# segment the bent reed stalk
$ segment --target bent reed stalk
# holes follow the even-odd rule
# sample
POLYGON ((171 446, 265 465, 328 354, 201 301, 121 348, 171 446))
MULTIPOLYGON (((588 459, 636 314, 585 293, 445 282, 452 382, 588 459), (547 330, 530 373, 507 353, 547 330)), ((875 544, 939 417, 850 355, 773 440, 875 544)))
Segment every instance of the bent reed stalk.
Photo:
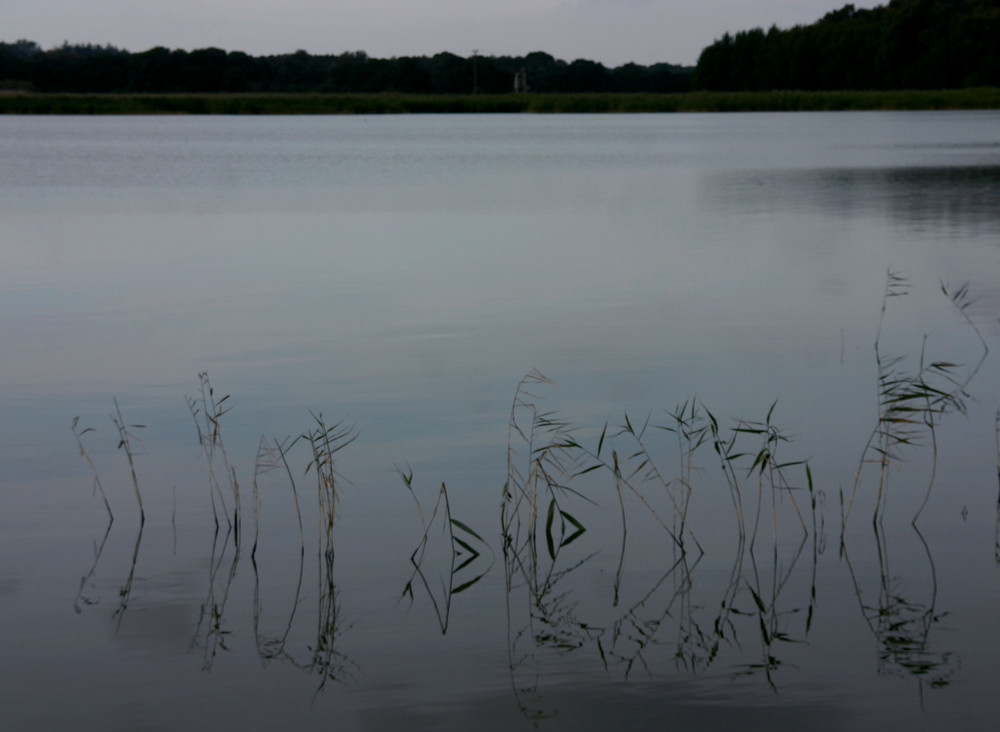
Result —
POLYGON ((94 489, 95 493, 99 492, 109 516, 109 531, 114 518, 109 502, 93 460, 83 445, 82 438, 86 433, 97 431, 92 427, 88 427, 83 429, 79 429, 79 415, 73 418, 71 427, 79 450, 80 455, 87 463, 91 470, 94 480, 94 489))
POLYGON ((489 546, 485 539, 465 523, 453 517, 446 484, 442 481, 429 519, 425 519, 423 508, 413 486, 413 470, 409 468, 405 471, 397 469, 398 474, 415 502, 423 527, 423 535, 410 556, 413 571, 400 597, 409 597, 412 604, 414 600, 414 580, 418 578, 431 601, 442 634, 447 633, 453 597, 465 591, 479 582, 488 572, 490 567, 475 570, 470 578, 456 584, 459 573, 475 564, 489 546), (423 570, 431 530, 440 509, 443 513, 442 534, 446 536, 449 560, 447 579, 441 583, 444 591, 443 601, 439 603, 423 570))
POLYGON ((124 450, 130 470, 131 478, 140 512, 140 526, 144 525, 145 519, 142 498, 136 474, 134 462, 134 451, 132 447, 132 442, 135 438, 134 434, 129 430, 145 428, 140 424, 127 424, 122 416, 118 401, 114 398, 115 413, 111 415, 111 419, 117 429, 119 437, 118 448, 124 450))

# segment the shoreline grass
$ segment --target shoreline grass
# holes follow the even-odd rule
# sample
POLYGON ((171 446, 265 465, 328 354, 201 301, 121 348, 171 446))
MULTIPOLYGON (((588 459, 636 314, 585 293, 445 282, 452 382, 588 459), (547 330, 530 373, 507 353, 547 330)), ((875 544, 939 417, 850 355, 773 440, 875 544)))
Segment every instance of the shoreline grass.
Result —
POLYGON ((172 94, 95 94, 25 93, 0 94, 0 114, 105 115, 179 114, 271 114, 294 115, 317 114, 584 113, 776 112, 780 111, 951 110, 1000 109, 1000 87, 962 89, 873 91, 694 92, 670 94, 634 93, 437 95, 392 93, 354 94, 291 93, 273 94, 244 93, 172 94))

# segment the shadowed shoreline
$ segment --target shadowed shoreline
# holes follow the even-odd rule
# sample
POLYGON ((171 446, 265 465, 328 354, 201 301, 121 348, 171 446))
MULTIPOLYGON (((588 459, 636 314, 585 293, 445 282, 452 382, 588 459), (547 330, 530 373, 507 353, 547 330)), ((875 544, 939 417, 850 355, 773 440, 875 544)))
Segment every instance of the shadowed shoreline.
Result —
POLYGON ((512 113, 665 113, 826 111, 1000 109, 1000 88, 985 87, 972 89, 875 91, 805 91, 653 93, 463 94, 343 93, 331 94, 309 93, 238 94, 222 93, 190 94, 60 94, 16 93, 0 94, 0 114, 112 115, 117 114, 274 114, 297 115, 309 114, 512 113))

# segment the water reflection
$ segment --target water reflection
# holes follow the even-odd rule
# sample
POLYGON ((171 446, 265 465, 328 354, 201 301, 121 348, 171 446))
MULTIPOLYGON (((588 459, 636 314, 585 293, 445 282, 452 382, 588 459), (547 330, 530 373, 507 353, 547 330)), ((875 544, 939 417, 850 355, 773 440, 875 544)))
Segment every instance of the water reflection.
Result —
MULTIPOLYGON (((1000 488, 998 488, 998 492, 996 510, 997 517, 994 535, 994 549, 995 559, 998 565, 1000 565, 1000 488)), ((996 449, 996 462, 998 483, 1000 483, 1000 408, 998 408, 995 418, 995 425, 994 430, 996 449)))
POLYGON ((227 604, 239 564, 240 556, 239 533, 230 525, 220 540, 220 528, 216 525, 212 540, 206 594, 201 604, 196 628, 190 642, 190 648, 202 647, 203 651, 202 670, 211 671, 218 650, 230 651, 226 644, 227 637, 233 632, 225 627, 225 616, 227 604), (232 552, 227 571, 220 575, 220 571, 226 563, 228 551, 232 543, 232 552))
MULTIPOLYGON (((516 387, 507 424, 507 471, 499 508, 499 552, 468 522, 454 516, 447 486, 442 482, 427 516, 410 469, 399 473, 415 501, 424 533, 411 553, 403 598, 430 604, 441 636, 455 627, 454 597, 482 592, 477 608, 495 607, 486 578, 494 556, 503 556, 507 667, 512 695, 521 716, 535 724, 560 713, 559 686, 564 676, 591 670, 625 683, 665 673, 701 677, 713 672, 752 678, 777 695, 793 684, 815 633, 820 563, 825 551, 825 492, 814 485, 812 470, 779 423, 777 401, 759 419, 721 418, 703 401, 692 396, 659 418, 609 420, 587 440, 576 423, 544 404, 553 381, 534 369, 516 387), (699 498, 712 515, 693 515, 699 498)), ((339 494, 346 480, 338 469, 339 452, 354 442, 358 432, 314 413, 309 428, 295 438, 260 440, 253 470, 253 595, 249 608, 239 604, 236 579, 244 562, 240 484, 221 435, 228 397, 216 399, 206 373, 199 376, 201 397, 188 402, 206 462, 214 522, 204 594, 188 648, 201 650, 202 669, 209 672, 220 652, 233 652, 244 621, 250 617, 256 655, 263 669, 278 660, 317 679, 313 699, 333 684, 357 688, 362 666, 343 650, 352 624, 345 619, 335 571, 335 521, 339 494), (295 564, 284 562, 287 592, 261 588, 281 581, 281 572, 264 572, 264 561, 282 551, 261 532, 265 483, 286 501, 285 539, 294 535, 290 501, 298 528, 295 564), (316 486, 316 536, 307 543, 297 481, 301 474, 316 486), (316 546, 315 593, 312 597, 306 583, 306 543, 316 546), (315 624, 306 632, 300 607, 315 600, 315 624)), ((912 521, 916 546, 927 565, 908 563, 901 574, 890 562, 886 532, 888 474, 902 463, 921 433, 930 461, 924 503, 937 473, 937 431, 944 413, 963 410, 969 386, 986 357, 986 345, 968 314, 967 288, 941 288, 979 350, 970 366, 928 358, 926 337, 916 352, 889 355, 880 347, 887 309, 908 291, 908 282, 890 271, 874 343, 880 410, 869 440, 861 446, 858 475, 869 469, 878 472, 871 491, 859 481, 841 497, 840 553, 867 629, 879 644, 877 673, 916 679, 919 693, 949 686, 957 677, 959 653, 937 648, 942 611, 938 607, 937 575, 930 547, 912 521), (852 502, 866 492, 873 495, 874 551, 851 558, 863 538, 845 531, 852 502), (879 567, 877 579, 858 570, 868 564, 879 567)), ((74 435, 110 517, 73 604, 78 612, 95 604, 90 592, 114 519, 82 437, 90 431, 73 422, 74 435)), ((131 606, 144 525, 141 521, 113 620, 117 631, 131 606)), ((117 405, 113 418, 141 507, 141 496, 127 430, 117 405)))
POLYGON ((593 578, 585 570, 594 553, 572 558, 566 566, 546 573, 544 583, 536 584, 531 565, 506 542, 508 645, 512 688, 522 714, 529 720, 542 720, 559 714, 540 679, 559 676, 554 672, 572 656, 583 666, 588 658, 598 659, 606 672, 629 682, 638 674, 652 677, 670 669, 696 675, 704 674, 722 657, 756 645, 760 650, 757 660, 732 665, 735 674, 761 675, 775 692, 779 691, 776 673, 785 666, 783 656, 789 645, 805 641, 811 628, 816 598, 816 553, 812 553, 811 581, 805 588, 792 586, 791 580, 809 542, 805 537, 788 551, 775 543, 768 553, 769 561, 760 562, 744 541, 739 541, 728 581, 719 597, 719 586, 706 577, 699 577, 700 553, 694 556, 675 548, 675 558, 658 577, 627 606, 594 604, 592 596, 593 578))
POLYGON ((94 546, 94 560, 86 574, 82 576, 77 594, 74 600, 74 609, 77 613, 81 613, 84 607, 99 604, 99 599, 93 597, 91 593, 94 588, 93 579, 112 528, 113 519, 109 519, 105 532, 98 543, 95 539, 94 546))
POLYGON ((333 528, 340 484, 346 480, 337 470, 335 455, 355 439, 353 430, 338 424, 327 426, 321 413, 312 415, 313 427, 298 438, 281 440, 261 438, 255 462, 253 485, 254 538, 251 560, 254 579, 252 621, 257 656, 265 669, 275 659, 291 665, 319 679, 313 696, 320 694, 331 681, 337 684, 354 685, 360 666, 340 650, 342 636, 350 629, 342 615, 339 590, 335 582, 335 552, 333 528), (288 486, 294 503, 298 528, 297 577, 286 620, 277 626, 281 630, 267 632, 262 629, 262 619, 265 613, 260 589, 262 572, 257 561, 258 550, 263 551, 260 540, 261 489, 266 475, 274 473, 288 486), (313 473, 317 487, 316 619, 314 630, 304 642, 293 641, 298 609, 302 602, 306 543, 297 487, 289 456, 293 447, 300 441, 308 445, 310 458, 305 474, 313 473))
POLYGON ((94 492, 100 494, 108 514, 108 523, 104 534, 99 543, 95 541, 94 546, 94 561, 87 573, 81 579, 79 589, 74 604, 74 610, 79 614, 82 610, 82 606, 91 605, 99 602, 88 594, 89 590, 92 586, 92 580, 95 574, 114 522, 114 516, 93 460, 83 444, 83 436, 88 433, 94 431, 93 427, 79 428, 79 417, 74 417, 71 427, 81 457, 85 460, 89 467, 93 476, 94 492))
POLYGON ((353 682, 359 667, 348 657, 339 650, 340 638, 349 627, 342 622, 340 609, 339 594, 334 582, 333 568, 334 558, 332 553, 324 551, 321 561, 315 642, 307 649, 311 652, 306 664, 295 664, 320 678, 316 693, 322 692, 328 681, 343 683, 353 682))
MULTIPOLYGON (((807 463, 783 456, 788 440, 774 422, 774 407, 759 421, 736 419, 726 428, 701 403, 685 402, 663 424, 637 423, 626 415, 618 428, 604 426, 594 448, 584 446, 571 422, 540 406, 550 380, 534 371, 518 387, 511 412, 508 475, 500 511, 510 688, 523 717, 536 723, 559 714, 558 684, 548 689, 546 680, 568 664, 597 667, 624 682, 669 671, 700 677, 719 665, 733 675, 759 676, 777 694, 796 669, 796 650, 809 640, 816 616, 818 564, 824 550, 823 494, 814 488, 807 463), (683 497, 713 484, 729 494, 737 524, 734 531, 697 539, 683 497), (717 582, 718 564, 708 571, 705 556, 719 557, 732 544, 727 581, 717 582), (644 520, 657 527, 659 538, 651 543, 645 532, 635 547, 628 532, 644 520), (714 477, 703 468, 708 454, 719 462, 714 477), (613 509, 600 506, 610 496, 613 509), (672 462, 663 448, 676 451, 672 462)), ((356 687, 361 666, 341 650, 349 625, 343 617, 324 505, 318 503, 316 625, 306 641, 296 631, 304 596, 305 540, 290 453, 296 441, 261 441, 255 468, 253 573, 252 626, 257 657, 264 668, 279 660, 319 679, 314 694, 322 693, 329 682, 356 687), (270 476, 287 484, 298 514, 297 579, 275 621, 269 622, 265 604, 281 601, 281 593, 260 591, 265 579, 257 558, 273 550, 258 537, 261 485, 270 476)), ((875 524, 878 581, 871 583, 855 571, 846 539, 841 547, 862 615, 880 646, 878 672, 917 678, 919 689, 946 687, 958 671, 957 653, 935 650, 931 634, 946 614, 937 609, 937 579, 930 548, 919 532, 914 533, 927 560, 927 588, 918 599, 891 568, 886 538, 875 524)), ((417 587, 432 605, 441 634, 448 633, 455 595, 478 589, 490 569, 488 541, 452 514, 447 488, 442 484, 428 518, 414 489, 412 470, 401 474, 415 501, 425 531, 409 558, 413 571, 403 595, 418 602, 417 587)), ((202 649, 202 669, 211 670, 219 652, 230 651, 247 612, 232 605, 234 583, 243 559, 235 521, 212 532, 205 594, 189 647, 202 649)), ((143 532, 140 526, 113 620, 118 629, 129 606, 143 532)), ((113 523, 109 522, 73 605, 79 611, 96 603, 87 594, 113 523)), ((320 433, 332 434, 320 420, 320 433)))
POLYGON ((895 223, 906 227, 957 230, 974 234, 994 230, 1000 219, 1000 165, 976 165, 955 166, 856 167, 848 168, 827 167, 810 169, 763 169, 737 173, 728 172, 709 179, 705 191, 711 203, 729 208, 785 211, 806 208, 838 216, 876 214, 885 215, 895 223))
MULTIPOLYGON (((118 605, 112 616, 115 622, 116 628, 120 630, 132 597, 132 592, 145 523, 145 517, 138 480, 135 470, 133 444, 135 437, 132 430, 142 428, 142 425, 129 425, 124 422, 117 400, 114 401, 115 411, 110 417, 119 437, 118 449, 123 450, 128 462, 132 481, 140 511, 140 522, 135 541, 128 573, 118 592, 118 605)), ((99 601, 91 596, 90 592, 93 588, 93 580, 114 523, 114 516, 94 461, 84 445, 83 439, 86 434, 95 431, 93 427, 80 428, 79 417, 74 417, 71 428, 81 457, 85 460, 93 476, 94 493, 100 495, 108 515, 108 523, 99 544, 95 541, 94 560, 86 574, 81 578, 79 588, 74 601, 74 610, 78 613, 82 612, 83 607, 97 604, 99 601)))
POLYGON ((917 527, 913 526, 912 536, 923 550, 927 564, 922 588, 914 589, 915 577, 905 578, 894 573, 891 568, 888 543, 884 533, 874 526, 879 573, 878 580, 865 588, 855 571, 845 546, 842 556, 849 570, 860 609, 871 632, 879 644, 878 673, 915 679, 922 703, 925 688, 940 688, 950 684, 961 665, 955 652, 936 649, 930 635, 948 613, 937 609, 937 574, 930 547, 917 527))
MULTIPOLYGON (((774 405, 762 421, 738 420, 726 430, 708 409, 693 399, 676 408, 667 424, 637 423, 626 415, 621 425, 609 431, 606 424, 592 450, 581 445, 568 421, 540 407, 539 390, 552 382, 534 371, 519 384, 510 414, 508 472, 501 512, 507 601, 508 649, 512 688, 524 717, 535 721, 556 715, 538 681, 571 655, 598 659, 605 671, 629 681, 638 670, 650 675, 662 671, 664 663, 686 673, 703 674, 725 653, 749 647, 751 637, 760 648, 759 660, 735 665, 744 674, 761 674, 776 692, 775 672, 783 666, 782 647, 804 641, 811 627, 816 599, 816 569, 821 543, 815 511, 819 504, 806 463, 779 457, 780 446, 789 440, 772 421, 774 405), (728 583, 722 586, 699 578, 698 569, 707 551, 688 525, 688 499, 697 486, 691 475, 703 448, 714 452, 736 516, 736 546, 728 583), (617 499, 622 529, 616 570, 604 605, 594 599, 592 572, 587 568, 607 547, 581 540, 586 528, 581 519, 587 504, 599 503, 600 482, 617 499), (628 504, 636 501, 663 531, 663 540, 653 557, 628 554, 628 504), (808 491, 812 513, 811 579, 802 598, 789 585, 811 536, 794 495, 797 490, 808 491), (623 576, 632 576, 632 564, 663 564, 665 569, 628 602, 623 602, 623 576), (676 435, 679 458, 676 478, 665 467, 669 462, 654 437, 672 432, 676 435), (806 485, 796 485, 791 473, 802 468, 806 485), (802 627, 790 628, 792 618, 804 618, 802 627), (755 509, 748 515, 745 505, 755 496, 755 509), (799 537, 790 543, 783 537, 786 530, 799 537), (672 558, 664 564, 663 548, 672 558)), ((596 511, 588 519, 607 524, 607 511, 596 511)), ((696 489, 714 482, 701 476, 696 489)))
POLYGON ((432 604, 442 635, 447 633, 453 597, 476 585, 489 571, 493 564, 484 562, 484 551, 492 555, 492 550, 484 539, 465 523, 452 516, 446 485, 442 482, 430 518, 426 520, 422 506, 414 490, 412 470, 400 471, 400 477, 413 497, 424 528, 423 536, 410 557, 413 572, 401 595, 414 601, 414 584, 417 580, 432 604), (441 541, 435 541, 432 534, 432 528, 440 531, 441 541), (433 587, 425 572, 425 565, 434 580, 433 587))
POLYGON ((119 605, 112 615, 116 622, 116 627, 120 629, 124 619, 125 613, 128 608, 132 598, 133 585, 135 577, 135 572, 142 540, 144 524, 140 524, 136 537, 131 560, 130 568, 127 576, 119 591, 119 605))
MULTIPOLYGON (((281 660, 320 678, 315 693, 320 693, 329 681, 352 683, 360 667, 339 650, 339 639, 347 629, 341 617, 339 592, 334 581, 333 513, 341 478, 333 457, 354 440, 354 433, 338 424, 327 426, 321 414, 313 415, 314 427, 293 440, 261 440, 254 468, 253 489, 254 538, 250 557, 254 580, 252 624, 257 655, 265 668, 272 660, 281 660), (260 487, 265 475, 278 470, 287 480, 294 501, 299 532, 297 581, 287 618, 279 632, 270 634, 262 629, 261 573, 257 560, 261 503, 260 487), (308 446, 310 458, 305 473, 315 475, 318 491, 316 626, 309 640, 293 648, 293 629, 303 594, 305 538, 297 488, 289 454, 297 442, 308 446)), ((245 611, 238 609, 234 620, 231 601, 242 562, 243 523, 240 487, 235 466, 230 462, 222 432, 222 418, 230 409, 222 406, 230 397, 216 398, 206 372, 199 375, 200 397, 187 399, 206 463, 213 528, 207 564, 208 574, 197 618, 188 645, 189 650, 201 649, 203 671, 211 671, 220 652, 232 652, 235 627, 245 619, 245 611)), ((111 615, 116 632, 120 631, 131 604, 145 522, 140 483, 135 470, 132 430, 142 425, 125 425, 116 401, 113 420, 127 461, 141 516, 128 573, 118 589, 118 603, 111 615)), ((73 605, 77 613, 100 602, 91 593, 114 520, 98 471, 82 440, 93 428, 81 429, 76 418, 71 426, 81 455, 92 471, 95 489, 104 501, 109 520, 99 544, 95 541, 95 558, 82 579, 73 605)), ((171 518, 176 546, 175 515, 171 518)))
POLYGON ((262 437, 259 443, 254 473, 253 490, 254 514, 254 541, 251 557, 254 579, 253 604, 253 626, 257 655, 265 668, 275 659, 286 658, 285 647, 292 629, 301 598, 305 564, 305 542, 301 512, 294 477, 288 462, 289 441, 268 440, 262 437), (278 473, 287 477, 294 503, 298 525, 299 540, 297 570, 297 577, 287 619, 279 633, 266 634, 261 627, 261 620, 264 613, 260 592, 261 574, 256 560, 260 529, 260 493, 262 479, 269 473, 278 473))
MULTIPOLYGON (((254 582, 252 619, 256 653, 264 669, 277 660, 295 667, 318 679, 314 692, 314 697, 324 691, 328 683, 355 686, 360 666, 341 650, 342 637, 351 628, 343 619, 339 591, 334 580, 334 553, 322 552, 318 559, 317 575, 318 579, 315 628, 308 640, 297 644, 293 639, 297 613, 302 597, 303 561, 299 562, 299 572, 287 619, 276 626, 281 630, 268 632, 262 629, 262 618, 265 614, 260 592, 261 577, 256 559, 252 558, 254 582)), ((300 553, 300 560, 304 560, 304 553, 300 553)))

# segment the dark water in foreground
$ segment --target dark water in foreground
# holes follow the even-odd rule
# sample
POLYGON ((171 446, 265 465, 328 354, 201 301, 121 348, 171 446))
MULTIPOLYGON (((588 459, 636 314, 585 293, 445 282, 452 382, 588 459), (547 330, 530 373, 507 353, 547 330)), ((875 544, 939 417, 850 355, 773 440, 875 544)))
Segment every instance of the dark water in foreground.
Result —
POLYGON ((996 354, 1000 332, 1000 119, 995 112, 704 116, 0 119, 0 431, 0 618, 5 649, 0 700, 11 729, 432 729, 756 729, 780 725, 813 730, 987 728, 998 715, 995 614, 1000 598, 996 354))

